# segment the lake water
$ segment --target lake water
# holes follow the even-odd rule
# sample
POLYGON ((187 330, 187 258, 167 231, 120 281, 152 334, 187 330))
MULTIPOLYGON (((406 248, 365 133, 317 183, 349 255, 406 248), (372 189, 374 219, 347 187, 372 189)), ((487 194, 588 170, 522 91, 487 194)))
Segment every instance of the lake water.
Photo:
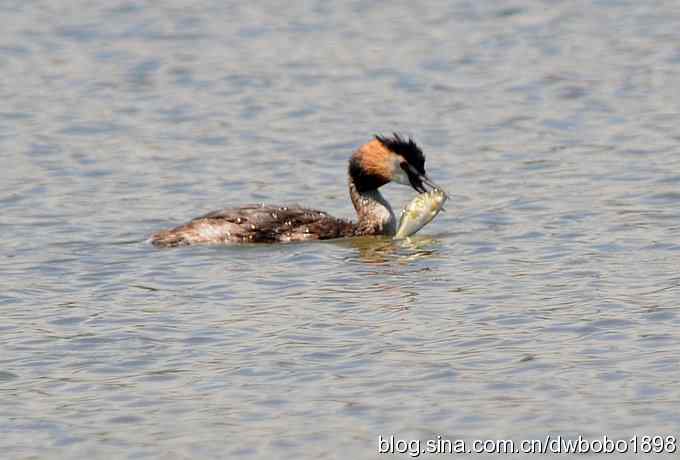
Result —
MULTIPOLYGON (((10 1, 0 3, 0 415, 0 447, 4 458, 173 459, 355 459, 392 458, 378 453, 379 436, 405 439, 541 439, 550 436, 623 439, 637 435, 680 435, 680 10, 676 1, 444 1, 420 2, 10 1), (429 175, 453 195, 445 212, 407 243, 374 238, 291 245, 157 249, 144 242, 149 234, 212 210, 245 203, 302 204, 353 218, 345 177, 348 155, 375 133, 411 134, 426 152, 429 175)), ((398 210, 414 195, 404 187, 389 185, 384 192, 398 210)))

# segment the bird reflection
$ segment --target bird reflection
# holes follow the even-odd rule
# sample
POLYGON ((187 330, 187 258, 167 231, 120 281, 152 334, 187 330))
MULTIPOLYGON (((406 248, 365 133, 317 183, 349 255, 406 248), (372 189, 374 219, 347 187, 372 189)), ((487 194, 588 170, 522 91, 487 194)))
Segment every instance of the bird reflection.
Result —
POLYGON ((357 252, 358 257, 352 256, 348 260, 356 259, 368 264, 383 264, 390 261, 396 261, 402 264, 407 264, 424 258, 428 258, 436 255, 436 250, 439 240, 426 236, 419 236, 398 240, 394 240, 388 237, 368 237, 352 238, 339 241, 336 243, 355 249, 357 252))

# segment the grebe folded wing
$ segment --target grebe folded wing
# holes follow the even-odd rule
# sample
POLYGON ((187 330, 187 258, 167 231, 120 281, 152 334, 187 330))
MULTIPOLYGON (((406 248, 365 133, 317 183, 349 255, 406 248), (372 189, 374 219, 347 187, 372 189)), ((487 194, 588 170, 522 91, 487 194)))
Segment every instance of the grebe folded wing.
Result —
POLYGON ((248 205, 243 207, 225 209, 212 212, 194 220, 206 219, 213 222, 222 220, 240 226, 245 232, 246 238, 258 241, 293 241, 311 239, 327 239, 352 235, 355 225, 349 221, 336 218, 323 211, 302 207, 298 205, 288 206, 280 206, 248 205))
POLYGON ((286 242, 336 238, 354 235, 355 225, 351 222, 333 217, 322 211, 295 206, 277 206, 247 205, 237 208, 228 208, 211 212, 196 218, 181 226, 154 234, 151 239, 152 243, 158 246, 172 247, 200 243, 263 243, 286 242))

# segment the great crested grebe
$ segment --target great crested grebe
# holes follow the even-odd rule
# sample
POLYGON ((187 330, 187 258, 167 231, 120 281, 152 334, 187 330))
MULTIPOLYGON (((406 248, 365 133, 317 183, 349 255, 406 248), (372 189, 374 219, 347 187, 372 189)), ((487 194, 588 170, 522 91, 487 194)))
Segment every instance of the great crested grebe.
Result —
POLYGON ((242 207, 218 210, 194 219, 183 225, 153 234, 150 239, 152 244, 163 247, 170 247, 197 244, 207 244, 270 243, 328 239, 368 235, 394 235, 396 231, 396 218, 390 205, 378 190, 383 185, 392 182, 413 187, 419 193, 427 192, 424 183, 434 189, 438 188, 425 174, 425 158, 421 150, 412 139, 405 139, 395 133, 392 137, 377 136, 354 152, 349 161, 349 194, 359 219, 356 223, 343 219, 335 218, 321 211, 294 206, 247 205, 242 207))

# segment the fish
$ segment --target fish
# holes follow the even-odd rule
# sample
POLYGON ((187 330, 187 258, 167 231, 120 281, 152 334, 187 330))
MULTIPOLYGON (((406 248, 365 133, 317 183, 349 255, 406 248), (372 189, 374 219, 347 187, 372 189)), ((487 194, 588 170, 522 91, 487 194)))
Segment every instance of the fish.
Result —
POLYGON ((402 239, 413 235, 435 218, 443 208, 444 204, 449 197, 443 190, 435 188, 428 192, 417 195, 401 212, 398 228, 394 238, 397 239, 402 239))

